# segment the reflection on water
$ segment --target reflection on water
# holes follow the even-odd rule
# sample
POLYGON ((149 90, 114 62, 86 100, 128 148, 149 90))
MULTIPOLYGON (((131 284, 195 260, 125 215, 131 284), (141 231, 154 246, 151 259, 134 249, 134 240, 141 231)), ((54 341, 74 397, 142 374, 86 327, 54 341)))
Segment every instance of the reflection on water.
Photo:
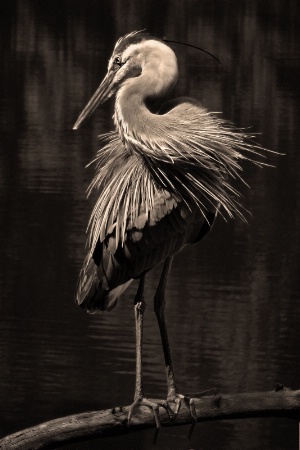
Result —
MULTIPOLYGON (((175 94, 196 96, 211 111, 223 111, 225 118, 259 133, 258 140, 267 147, 285 153, 285 157, 273 156, 272 161, 278 168, 262 170, 245 164, 245 178, 252 188, 241 187, 245 206, 250 212, 247 225, 237 220, 226 223, 220 218, 210 236, 198 246, 186 249, 175 261, 168 287, 167 317, 180 392, 191 393, 215 387, 224 393, 271 389, 277 381, 296 389, 299 385, 299 329, 300 309, 298 280, 300 196, 298 143, 299 137, 299 47, 296 1, 248 2, 160 2, 129 0, 125 2, 68 1, 32 2, 24 0, 3 5, 1 17, 1 117, 0 196, 1 226, 1 360, 0 365, 1 405, 0 430, 3 435, 40 422, 68 414, 131 403, 134 386, 134 322, 132 304, 135 286, 130 287, 113 313, 89 316, 72 304, 79 268, 84 256, 85 229, 92 203, 84 199, 92 169, 84 169, 97 150, 96 135, 111 128, 112 104, 106 104, 77 134, 71 130, 74 120, 105 72, 105 66, 115 40, 125 32, 146 27, 155 34, 202 46, 221 58, 222 66, 198 52, 176 47, 180 68, 180 79, 175 94)), ((205 423, 198 426, 191 444, 186 440, 186 428, 163 429, 157 448, 166 449, 241 449, 297 449, 297 422, 275 419, 205 423)), ((157 326, 152 308, 152 301, 159 272, 159 267, 149 274, 147 282, 148 306, 145 327, 145 386, 148 395, 165 397, 164 367, 157 326)), ((105 441, 105 448, 151 449, 152 431, 105 441)), ((79 449, 100 448, 98 442, 67 447, 79 449)))

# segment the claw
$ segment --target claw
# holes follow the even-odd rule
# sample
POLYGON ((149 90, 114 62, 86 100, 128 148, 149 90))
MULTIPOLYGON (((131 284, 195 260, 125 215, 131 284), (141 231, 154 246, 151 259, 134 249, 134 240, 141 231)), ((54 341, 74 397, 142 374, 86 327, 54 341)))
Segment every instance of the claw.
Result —
POLYGON ((165 410, 166 410, 169 416, 170 421, 174 421, 176 417, 175 413, 173 411, 168 403, 169 402, 166 402, 158 405, 162 406, 165 410))
POLYGON ((151 402, 147 399, 146 398, 138 397, 137 400, 136 398, 130 408, 128 415, 128 423, 132 422, 131 421, 132 416, 135 409, 142 405, 147 406, 152 409, 157 427, 159 427, 160 426, 159 421, 159 419, 157 422, 157 406, 156 404, 151 402))
POLYGON ((175 406, 174 419, 175 421, 177 417, 181 406, 181 400, 182 396, 180 395, 178 395, 175 400, 175 406))
POLYGON ((184 395, 180 394, 176 394, 176 398, 172 399, 169 400, 175 403, 174 419, 175 421, 177 417, 181 407, 182 401, 183 400, 189 408, 190 414, 192 420, 192 424, 188 434, 188 439, 190 440, 192 436, 193 431, 197 422, 197 417, 195 408, 194 399, 184 395))
POLYGON ((217 395, 217 389, 213 388, 205 391, 199 392, 190 396, 190 395, 175 394, 175 396, 171 398, 168 398, 168 402, 175 403, 175 409, 173 415, 173 420, 176 420, 180 410, 183 399, 189 409, 192 422, 188 435, 188 439, 190 440, 197 422, 197 416, 195 406, 194 398, 200 398, 206 396, 210 396, 217 395))
POLYGON ((156 427, 158 430, 161 426, 161 424, 159 416, 159 407, 163 407, 167 412, 169 416, 170 420, 172 420, 174 416, 173 412, 169 405, 165 402, 158 402, 156 403, 151 401, 146 398, 140 397, 138 397, 133 403, 130 408, 128 415, 128 423, 130 423, 134 410, 140 406, 146 406, 152 409, 155 421, 156 427))
POLYGON ((190 413, 193 421, 190 428, 188 435, 188 439, 191 440, 193 432, 197 422, 197 418, 195 406, 194 399, 192 398, 190 398, 189 403, 190 413))
POLYGON ((189 397, 194 397, 198 398, 206 396, 210 396, 217 395, 218 391, 216 388, 213 388, 193 394, 189 397))
POLYGON ((153 437, 153 445, 156 445, 159 434, 159 431, 161 427, 161 424, 159 416, 159 407, 163 407, 167 412, 169 416, 170 420, 174 420, 174 414, 172 410, 167 402, 158 402, 156 403, 151 401, 146 398, 140 397, 136 398, 130 408, 128 415, 128 423, 130 423, 134 410, 140 406, 146 406, 152 409, 154 418, 155 420, 156 428, 155 433, 153 437))
POLYGON ((181 394, 176 394, 175 398, 168 399, 170 400, 168 401, 175 403, 174 419, 172 420, 176 420, 177 417, 181 407, 182 401, 183 400, 189 407, 190 398, 181 394))

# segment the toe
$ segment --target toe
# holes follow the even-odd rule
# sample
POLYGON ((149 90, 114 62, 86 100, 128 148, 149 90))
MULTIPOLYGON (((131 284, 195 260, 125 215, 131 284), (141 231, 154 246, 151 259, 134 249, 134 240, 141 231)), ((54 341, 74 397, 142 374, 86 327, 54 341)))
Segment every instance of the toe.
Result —
POLYGON ((170 420, 173 419, 174 415, 172 410, 167 402, 154 402, 146 398, 142 397, 137 397, 139 398, 135 399, 129 410, 128 417, 129 424, 131 420, 133 415, 134 411, 141 406, 146 406, 152 409, 153 414, 155 421, 156 427, 157 429, 161 427, 161 423, 159 415, 159 407, 163 407, 167 412, 169 416, 170 420))

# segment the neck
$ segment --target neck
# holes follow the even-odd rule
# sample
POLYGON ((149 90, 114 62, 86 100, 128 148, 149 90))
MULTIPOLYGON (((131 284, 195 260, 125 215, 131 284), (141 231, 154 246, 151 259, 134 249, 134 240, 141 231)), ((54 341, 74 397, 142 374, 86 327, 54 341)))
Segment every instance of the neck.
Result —
POLYGON ((159 116, 150 112, 145 103, 146 99, 156 99, 163 98, 174 86, 177 80, 178 71, 176 57, 172 50, 167 46, 157 41, 149 41, 149 52, 143 65, 141 75, 137 77, 127 79, 123 84, 116 95, 115 114, 115 124, 125 142, 129 137, 138 138, 144 140, 148 133, 152 133, 154 124, 158 120, 159 116))

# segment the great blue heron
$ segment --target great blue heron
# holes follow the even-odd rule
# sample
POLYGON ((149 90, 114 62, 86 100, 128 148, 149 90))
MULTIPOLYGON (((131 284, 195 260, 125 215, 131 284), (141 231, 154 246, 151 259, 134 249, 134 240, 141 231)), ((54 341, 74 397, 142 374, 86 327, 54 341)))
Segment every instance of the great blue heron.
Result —
MULTIPOLYGON (((166 283, 173 256, 185 246, 200 241, 210 230, 217 214, 243 217, 238 193, 230 184, 232 178, 240 178, 240 159, 249 159, 257 164, 256 157, 259 147, 253 146, 247 135, 210 113, 196 100, 184 97, 165 102, 156 113, 149 109, 151 101, 163 98, 175 85, 178 74, 177 61, 173 50, 163 41, 143 32, 134 31, 118 40, 109 61, 107 74, 74 125, 74 129, 78 128, 84 119, 111 96, 115 94, 114 131, 101 136, 102 146, 96 157, 97 168, 90 189, 99 189, 99 196, 92 213, 89 225, 89 251, 80 274, 77 298, 78 304, 90 312, 113 309, 119 297, 134 279, 139 279, 139 285, 134 302, 136 325, 136 380, 134 400, 128 419, 139 404, 149 405, 153 410, 157 426, 159 426, 158 405, 144 398, 142 379, 142 332, 144 308, 144 283, 147 272, 160 263, 164 263, 154 300, 154 307, 160 331, 167 373, 167 404, 162 404, 174 417, 178 413, 183 397, 176 387, 164 313, 166 283)), ((190 400, 191 413, 195 420, 193 408, 190 400)))

